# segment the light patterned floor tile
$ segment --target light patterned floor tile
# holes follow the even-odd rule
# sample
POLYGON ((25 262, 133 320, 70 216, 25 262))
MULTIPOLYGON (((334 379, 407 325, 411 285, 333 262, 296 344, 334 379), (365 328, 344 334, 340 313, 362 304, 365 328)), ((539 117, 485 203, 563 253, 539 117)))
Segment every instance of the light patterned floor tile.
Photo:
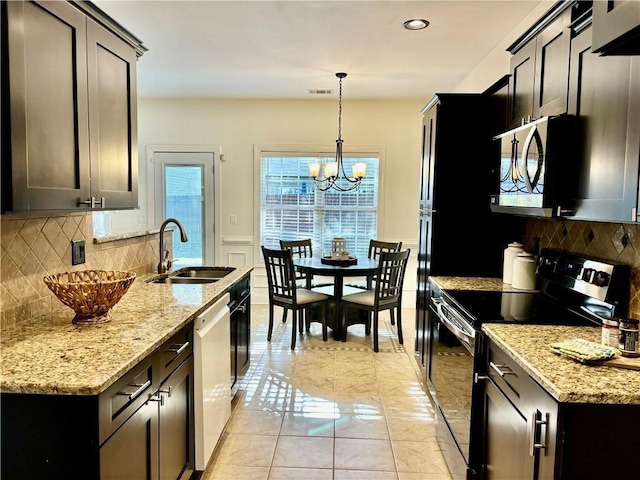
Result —
POLYGON ((342 438, 378 439, 385 440, 389 440, 389 434, 386 421, 384 415, 341 414, 335 418, 335 438, 342 438))
POLYGON ((280 433, 280 435, 295 436, 311 436, 334 437, 334 425, 335 413, 331 412, 309 412, 305 413, 299 412, 285 412, 280 433))
POLYGON ((408 441, 393 441, 392 443, 396 466, 398 472, 426 473, 433 474, 448 475, 448 469, 442 456, 437 440, 434 438, 424 442, 408 441))
POLYGON ((271 480, 333 480, 333 469, 321 469, 299 468, 276 467, 272 467, 268 479, 271 480))
POLYGON ((382 471, 350 470, 340 470, 336 469, 334 472, 334 476, 333 480, 398 480, 398 474, 394 471, 390 471, 386 472, 382 471))
POLYGON ((345 438, 335 438, 335 468, 346 470, 364 470, 395 471, 395 465, 390 442, 386 440, 356 439, 345 438))
POLYGON ((332 468, 334 460, 333 457, 334 438, 287 436, 279 436, 278 442, 273 460, 273 467, 326 468, 332 468))

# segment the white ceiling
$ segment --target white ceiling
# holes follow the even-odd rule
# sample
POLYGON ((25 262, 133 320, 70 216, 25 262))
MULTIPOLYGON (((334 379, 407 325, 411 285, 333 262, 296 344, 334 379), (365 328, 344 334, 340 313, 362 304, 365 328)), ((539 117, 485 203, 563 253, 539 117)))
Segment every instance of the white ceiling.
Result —
POLYGON ((436 91, 450 91, 508 35, 540 2, 519 0, 366 1, 362 0, 332 1, 296 0, 230 1, 136 1, 99 0, 94 3, 140 39, 149 50, 138 60, 138 95, 142 97, 294 98, 318 98, 308 94, 308 89, 333 89, 336 96, 338 83, 334 72, 345 71, 350 75, 343 81, 344 98, 379 99, 424 98, 436 91), (411 18, 423 18, 432 23, 426 30, 408 31, 403 28, 403 22, 411 18))

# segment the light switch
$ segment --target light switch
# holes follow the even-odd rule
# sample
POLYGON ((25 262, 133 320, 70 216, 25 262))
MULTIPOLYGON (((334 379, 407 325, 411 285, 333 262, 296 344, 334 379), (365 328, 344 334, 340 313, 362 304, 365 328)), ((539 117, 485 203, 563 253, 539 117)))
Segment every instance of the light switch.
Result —
POLYGON ((237 224, 237 216, 235 215, 230 215, 230 224, 234 225, 237 224))

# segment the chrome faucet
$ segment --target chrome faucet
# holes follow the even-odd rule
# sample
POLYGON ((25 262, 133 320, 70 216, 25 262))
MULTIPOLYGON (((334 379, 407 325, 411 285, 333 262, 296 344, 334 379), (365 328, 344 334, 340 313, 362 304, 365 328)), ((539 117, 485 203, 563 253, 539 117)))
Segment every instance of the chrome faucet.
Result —
POLYGON ((159 263, 157 267, 158 273, 165 273, 171 269, 172 262, 169 258, 169 249, 165 250, 164 239, 164 232, 168 223, 174 223, 179 228, 181 237, 181 242, 187 242, 188 238, 184 227, 181 222, 174 218, 167 218, 162 224, 160 228, 159 239, 159 263))

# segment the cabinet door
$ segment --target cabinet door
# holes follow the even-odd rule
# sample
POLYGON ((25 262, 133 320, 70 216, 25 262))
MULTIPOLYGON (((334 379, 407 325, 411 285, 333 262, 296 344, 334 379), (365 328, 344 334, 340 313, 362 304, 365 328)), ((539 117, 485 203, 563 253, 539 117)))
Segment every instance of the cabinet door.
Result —
POLYGON ((533 108, 533 98, 535 67, 536 44, 535 39, 530 41, 513 55, 510 61, 510 72, 511 76, 509 90, 509 127, 512 128, 519 126, 532 114, 533 108))
POLYGON ((138 207, 137 119, 136 56, 134 49, 104 28, 89 19, 87 25, 87 50, 89 117, 91 160, 91 195, 98 200, 105 198, 105 204, 99 206, 109 209, 138 207))
POLYGON ((576 152, 580 176, 575 219, 584 219, 623 222, 636 221, 635 210, 637 206, 640 140, 640 75, 638 59, 630 57, 602 57, 592 54, 590 46, 591 29, 586 29, 572 40, 569 112, 577 117, 579 126, 576 152))
POLYGON ((158 394, 162 399, 160 405, 159 428, 159 442, 160 480, 171 480, 186 479, 190 477, 194 469, 194 447, 193 440, 194 436, 193 421, 193 390, 192 379, 193 357, 189 357, 162 385, 158 394))
POLYGON ((636 0, 620 0, 614 1, 593 1, 593 27, 592 42, 593 52, 604 54, 640 54, 640 3, 636 0))
POLYGON ((433 203, 434 172, 436 157, 436 136, 439 104, 436 104, 425 113, 422 120, 424 136, 422 154, 422 166, 420 190, 420 210, 427 210, 435 208, 433 203))
POLYGON ((534 479, 534 458, 528 455, 529 441, 527 422, 494 384, 490 381, 486 381, 485 386, 485 445, 486 479, 493 480, 534 479))
POLYGON ((237 328, 236 345, 236 359, 237 379, 241 379, 248 370, 250 357, 249 353, 250 349, 250 297, 246 297, 233 314, 235 323, 237 328))
POLYGON ((429 350, 428 312, 429 294, 429 282, 428 278, 429 266, 429 251, 427 246, 430 241, 431 212, 427 211, 421 211, 419 219, 418 257, 417 274, 416 307, 416 336, 415 340, 416 344, 415 348, 418 364, 423 371, 423 380, 426 380, 427 369, 429 350))
POLYGON ((158 406, 156 402, 147 402, 140 407, 113 435, 100 449, 100 480, 158 479, 158 406))
POLYGON ((536 119, 546 116, 565 113, 567 109, 570 49, 570 31, 568 27, 571 12, 569 10, 559 17, 542 31, 536 38, 535 70, 533 92, 534 101, 532 115, 536 119))
MULTIPOLYGON (((86 17, 68 2, 7 2, 8 49, 9 63, 10 144, 11 160, 3 157, 3 204, 2 209, 15 211, 38 210, 77 209, 79 198, 89 197, 89 147, 86 63, 86 17)), ((3 144, 9 140, 3 136, 3 144)))

